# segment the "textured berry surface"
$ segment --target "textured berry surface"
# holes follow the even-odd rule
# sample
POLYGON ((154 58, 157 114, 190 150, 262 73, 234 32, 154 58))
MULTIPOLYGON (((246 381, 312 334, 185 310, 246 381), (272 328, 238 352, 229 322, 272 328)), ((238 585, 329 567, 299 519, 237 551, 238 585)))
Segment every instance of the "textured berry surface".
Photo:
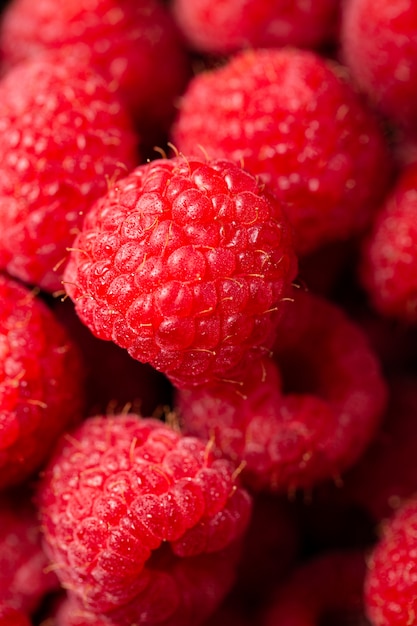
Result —
POLYGON ((76 422, 81 416, 83 393, 82 363, 78 352, 64 329, 44 303, 28 290, 9 278, 0 275, 0 466, 0 488, 19 482, 28 477, 48 456, 55 441, 68 425, 76 422))
MULTIPOLYGON (((130 603, 134 611, 145 611, 146 603, 151 602, 154 586, 162 585, 165 579, 163 561, 172 556, 187 558, 223 550, 240 537, 247 524, 250 510, 249 496, 237 486, 231 465, 227 461, 214 459, 208 447, 195 438, 184 437, 155 419, 141 419, 134 414, 88 418, 81 427, 62 441, 45 474, 39 490, 38 501, 48 554, 62 583, 74 593, 86 608, 95 612, 111 612, 130 603), (160 569, 160 575, 154 579, 153 568, 160 569), (167 542, 168 557, 160 547, 167 542)), ((175 591, 179 587, 173 584, 166 591, 167 618, 180 601, 175 591)))
POLYGON ((0 148, 2 156, 0 170, 0 267, 22 280, 50 291, 62 289, 60 280, 63 263, 67 256, 67 247, 71 246, 75 233, 82 223, 83 215, 90 205, 107 190, 108 183, 137 165, 136 140, 126 113, 115 95, 111 93, 103 79, 88 69, 79 58, 55 53, 20 64, 11 70, 0 82, 0 148), (57 264, 60 270, 53 271, 57 264))
POLYGON ((225 377, 245 359, 250 360, 271 345, 282 307, 281 303, 296 272, 296 262, 289 230, 279 201, 265 193, 254 177, 232 163, 224 161, 209 162, 179 157, 172 159, 161 159, 140 167, 110 189, 108 195, 96 203, 85 219, 82 232, 77 237, 64 277, 67 290, 83 322, 100 338, 110 340, 127 349, 131 355, 165 373, 177 386, 192 386, 225 377))
POLYGON ((398 124, 417 129, 417 118, 415 113, 417 105, 417 96, 415 86, 417 82, 417 6, 415 2, 406 0, 351 0, 345 3, 341 29, 341 37, 344 60, 356 81, 382 111, 398 124))
POLYGON ((344 78, 345 70, 340 66, 329 63, 314 53, 291 49, 249 50, 234 56, 222 67, 199 74, 191 81, 181 101, 179 115, 172 131, 173 143, 185 154, 195 154, 201 145, 210 158, 226 158, 243 163, 246 169, 260 177, 288 207, 288 215, 295 230, 297 250, 303 254, 316 249, 328 241, 345 239, 362 230, 368 224, 386 189, 390 157, 376 121, 344 78))
POLYGON ((186 432, 213 440, 219 449, 238 464, 244 461, 242 476, 254 489, 289 490, 300 487, 310 487, 319 481, 336 476, 354 463, 371 439, 379 423, 385 403, 386 389, 377 360, 359 328, 335 305, 309 293, 300 292, 295 295, 295 302, 288 303, 287 314, 280 327, 280 338, 275 348, 275 360, 266 359, 249 367, 242 385, 221 383, 201 389, 185 390, 178 393, 178 410, 186 432), (280 371, 284 379, 284 388, 280 379, 280 371))
POLYGON ((368 570, 365 586, 365 604, 368 615, 373 626, 401 626, 414 623, 417 612, 417 561, 416 557, 417 543, 416 529, 417 525, 417 499, 412 499, 401 507, 393 517, 386 521, 382 529, 382 537, 373 552, 368 562, 368 570))
POLYGON ((264 626, 314 626, 324 624, 365 626, 362 594, 365 571, 365 556, 361 552, 351 551, 326 552, 296 568, 284 584, 276 590, 273 602, 266 615, 264 626))
POLYGON ((202 51, 225 54, 244 48, 278 47, 288 45, 307 47, 313 47, 330 41, 335 34, 339 5, 338 0, 317 0, 313 3, 306 3, 301 0, 208 0, 195 0, 191 2, 184 0, 174 0, 173 5, 174 14, 183 32, 194 47, 202 51))
POLYGON ((417 164, 413 164, 403 171, 393 191, 377 217, 370 235, 364 247, 363 254, 362 280, 376 309, 382 314, 398 318, 413 323, 417 323, 417 196, 416 192, 417 180, 417 164))
POLYGON ((173 20, 159 1, 151 0, 66 0, 57 12, 55 0, 39 0, 35 3, 25 0, 13 0, 8 6, 3 18, 0 40, 4 63, 12 65, 47 49, 57 49, 67 46, 70 50, 77 44, 81 44, 81 49, 87 60, 102 72, 108 82, 118 89, 138 123, 142 133, 149 132, 149 126, 167 126, 174 113, 174 101, 185 85, 189 70, 183 46, 173 20))

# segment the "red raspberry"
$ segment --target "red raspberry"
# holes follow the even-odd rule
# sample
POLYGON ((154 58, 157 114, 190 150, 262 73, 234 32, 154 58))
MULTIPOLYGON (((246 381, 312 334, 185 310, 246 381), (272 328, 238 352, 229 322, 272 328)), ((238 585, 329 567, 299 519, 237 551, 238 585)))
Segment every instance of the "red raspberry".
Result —
POLYGON ((103 79, 84 66, 80 59, 56 53, 22 64, 11 70, 0 83, 0 147, 2 156, 0 170, 0 267, 24 281, 52 291, 62 288, 60 274, 53 269, 58 263, 60 271, 74 237, 90 204, 106 191, 108 183, 136 165, 135 140, 127 117, 118 100, 110 91, 103 79))
POLYGON ((359 328, 335 305, 309 293, 299 292, 288 306, 287 315, 280 327, 281 331, 275 354, 276 362, 267 359, 247 370, 246 377, 240 387, 226 382, 195 389, 181 391, 178 395, 179 414, 186 432, 213 441, 219 450, 237 463, 244 462, 242 476, 254 489, 287 490, 310 487, 322 480, 337 476, 356 461, 374 434, 384 407, 386 391, 377 360, 359 328), (282 392, 277 363, 288 381, 286 393, 282 392))
POLYGON ((26 614, 22 612, 5 605, 0 605, 0 626, 31 626, 31 622, 26 614))
POLYGON ((52 446, 62 431, 79 418, 82 406, 83 388, 82 365, 78 352, 65 331, 45 304, 31 292, 8 278, 0 275, 0 449, 0 488, 22 481, 38 468, 48 455, 52 446))
POLYGON ((343 56, 354 78, 377 106, 397 123, 417 130, 417 95, 415 87, 417 80, 417 5, 414 1, 370 0, 350 0, 345 4, 341 28, 343 56))
POLYGON ((180 601, 174 583, 165 588, 172 554, 185 558, 223 550, 241 535, 248 522, 250 503, 248 495, 237 485, 232 466, 225 460, 215 460, 208 447, 197 439, 183 436, 156 420, 142 419, 135 415, 117 416, 88 418, 72 435, 63 438, 43 477, 38 496, 41 522, 44 529, 47 552, 63 585, 74 593, 87 609, 94 612, 127 615, 129 619, 146 611, 161 586, 165 589, 166 605, 156 609, 167 619, 176 609, 180 601), (154 579, 153 572, 155 568, 161 573, 154 579), (167 545, 168 555, 161 548, 163 543, 167 545))
POLYGON ((313 52, 288 49, 252 50, 235 55, 222 67, 199 74, 192 80, 181 101, 179 115, 172 133, 174 144, 185 154, 195 154, 201 145, 210 158, 226 158, 243 163, 245 168, 262 179, 287 206, 289 218, 295 229, 297 250, 302 254, 313 251, 328 241, 345 239, 365 229, 385 193, 389 179, 389 155, 376 121, 344 78, 345 70, 340 66, 327 62, 313 52))
POLYGON ((363 600, 362 596, 365 573, 365 557, 360 551, 334 551, 323 553, 295 569, 284 585, 276 591, 273 603, 266 615, 264 626, 314 626, 320 624, 364 624, 363 600))
POLYGON ((65 47, 72 50, 76 44, 81 44, 81 49, 87 60, 99 70, 113 87, 119 89, 129 108, 136 118, 142 134, 149 134, 150 130, 160 132, 159 127, 167 127, 173 117, 175 100, 185 86, 189 73, 189 68, 181 39, 171 16, 157 0, 64 0, 58 11, 55 0, 39 0, 35 3, 27 0, 12 0, 4 12, 0 41, 5 63, 11 65, 33 56, 46 49, 55 49, 65 47))
POLYGON ((417 222, 416 218, 417 206, 417 198, 415 190, 417 185, 417 162, 404 170, 396 184, 395 188, 383 207, 374 224, 373 229, 364 247, 363 254, 362 281, 368 291, 374 305, 379 312, 385 315, 399 318, 406 321, 417 323, 417 222))
POLYGON ((83 322, 100 338, 110 340, 127 349, 130 355, 163 371, 177 386, 191 386, 230 376, 233 368, 263 352, 273 341, 284 297, 295 274, 296 264, 289 230, 279 202, 264 191, 254 177, 232 163, 224 161, 209 162, 180 157, 172 159, 161 159, 139 167, 129 176, 112 187, 106 197, 98 201, 86 217, 82 231, 77 238, 65 274, 66 287, 83 322))
POLYGON ((180 26, 192 45, 201 51, 224 54, 233 52, 241 48, 277 47, 291 45, 311 48, 330 41, 335 34, 340 0, 315 0, 313 4, 290 0, 210 0, 174 0, 173 5, 174 14, 180 26))
POLYGON ((59 586, 57 578, 52 572, 47 570, 48 561, 41 548, 41 536, 35 509, 30 504, 30 494, 23 491, 17 491, 13 495, 3 494, 0 499, 0 605, 6 605, 28 613, 33 613, 39 606, 45 595, 59 586))
POLYGON ((417 537, 416 533, 417 521, 417 499, 414 498, 402 506, 392 518, 386 521, 382 529, 382 536, 368 561, 368 571, 365 583, 365 604, 368 616, 373 626, 401 626, 414 624, 417 611, 417 537))

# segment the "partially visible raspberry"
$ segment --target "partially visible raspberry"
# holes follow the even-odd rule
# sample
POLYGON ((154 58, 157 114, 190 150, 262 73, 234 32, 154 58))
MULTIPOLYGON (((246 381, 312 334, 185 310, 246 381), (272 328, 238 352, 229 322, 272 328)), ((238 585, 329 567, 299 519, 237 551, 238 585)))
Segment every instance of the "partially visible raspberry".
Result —
POLYGON ((80 419, 84 396, 82 364, 78 351, 66 332, 49 309, 36 295, 9 278, 0 274, 0 488, 23 481, 44 462, 57 438, 67 427, 80 419))
POLYGON ((360 87, 366 92, 377 107, 399 125, 417 130, 417 95, 415 87, 417 80, 417 5, 414 1, 370 0, 349 0, 344 7, 341 24, 341 35, 343 58, 360 87))
POLYGON ((19 279, 49 291, 63 289, 60 280, 67 250, 82 222, 84 214, 91 204, 106 191, 110 183, 137 165, 136 139, 131 129, 131 124, 121 104, 100 76, 88 69, 80 58, 62 53, 51 53, 19 65, 9 71, 0 83, 0 151, 2 156, 0 167, 0 267, 19 279))
POLYGON ((281 587, 277 589, 271 606, 267 611, 263 626, 309 626, 350 624, 354 625, 366 624, 365 620, 363 602, 363 583, 366 570, 364 553, 357 551, 334 551, 323 553, 298 567, 281 587))
POLYGON ((403 171, 393 191, 376 219, 371 233, 364 246, 362 268, 362 281, 366 288, 373 304, 380 313, 388 316, 395 317, 408 322, 417 323, 417 195, 416 191, 417 181, 417 162, 403 171))
POLYGON ((177 386, 192 386, 231 376, 233 369, 265 352, 274 340, 284 298, 297 271, 290 230, 280 202, 266 192, 256 178, 231 162, 177 157, 172 159, 160 159, 141 166, 110 189, 107 195, 96 203, 85 219, 82 232, 76 238, 64 278, 65 285, 80 317, 95 335, 126 348, 131 356, 154 367, 168 376, 177 386))
POLYGON ((4 605, 0 604, 0 626, 32 626, 28 616, 23 612, 10 607, 8 605, 4 605))
POLYGON ((237 464, 243 462, 242 478, 255 489, 286 490, 310 487, 325 479, 336 477, 356 461, 369 443, 379 423, 385 403, 386 389, 377 360, 360 328, 347 318, 343 311, 326 300, 305 292, 296 292, 294 302, 288 303, 287 314, 280 326, 280 335, 275 347, 275 360, 266 359, 248 368, 242 384, 224 382, 198 389, 183 390, 178 393, 178 409, 185 431, 214 442, 215 446, 237 464), (281 387, 280 371, 284 378, 284 392, 281 387))
POLYGON ((36 610, 47 593, 58 588, 59 584, 55 574, 47 569, 48 561, 41 547, 41 535, 35 508, 30 503, 31 492, 20 490, 8 495, 3 493, 0 499, 0 605, 6 605, 29 614, 36 610))
POLYGON ((136 119, 142 134, 159 134, 161 127, 167 128, 174 114, 175 100, 185 86, 189 73, 188 63, 182 42, 173 19, 158 0, 65 0, 57 11, 56 0, 12 0, 4 11, 0 36, 0 46, 6 66, 13 65, 46 50, 68 47, 69 52, 78 44, 89 63, 102 73, 111 86, 118 90, 136 119))
POLYGON ((186 0, 173 0, 173 11, 179 25, 189 41, 196 49, 206 52, 225 54, 244 48, 278 47, 291 45, 309 48, 318 46, 331 41, 336 33, 336 27, 339 5, 339 0, 318 0, 308 3, 298 0, 194 0, 190 2, 186 0))
POLYGON ((212 158, 226 158, 242 163, 247 170, 260 177, 287 206, 288 214, 296 234, 296 247, 300 254, 311 252, 329 241, 348 239, 368 225, 386 192, 390 177, 390 156, 375 118, 346 79, 346 71, 342 66, 329 62, 312 52, 287 48, 251 50, 237 54, 219 68, 195 75, 181 100, 179 114, 172 132, 173 143, 183 154, 196 154, 201 147, 212 158))
POLYGON ((417 499, 413 498, 403 505, 394 516, 385 522, 382 528, 382 535, 368 561, 368 571, 365 583, 365 603, 367 614, 373 626, 402 626, 414 624, 417 610, 417 499))
POLYGON ((64 587, 69 588, 88 611, 117 615, 139 616, 153 605, 155 596, 164 588, 165 598, 163 606, 155 606, 161 622, 174 614, 181 600, 178 594, 181 583, 168 581, 173 555, 185 559, 199 555, 215 553, 227 548, 241 536, 248 522, 250 507, 249 496, 238 486, 232 465, 225 460, 216 460, 207 446, 197 439, 183 436, 157 420, 140 418, 134 414, 89 418, 75 431, 63 438, 45 473, 39 489, 38 499, 47 552, 64 587), (160 574, 154 577, 155 568, 160 574))

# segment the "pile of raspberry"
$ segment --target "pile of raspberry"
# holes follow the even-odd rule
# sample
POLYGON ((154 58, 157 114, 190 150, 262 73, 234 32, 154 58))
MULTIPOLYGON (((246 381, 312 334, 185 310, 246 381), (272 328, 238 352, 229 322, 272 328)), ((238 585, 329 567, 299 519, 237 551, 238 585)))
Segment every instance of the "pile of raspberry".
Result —
POLYGON ((400 0, 79 0, 9 0, 0 7, 0 591, 0 626, 403 626, 417 625, 417 117, 417 3, 400 0))

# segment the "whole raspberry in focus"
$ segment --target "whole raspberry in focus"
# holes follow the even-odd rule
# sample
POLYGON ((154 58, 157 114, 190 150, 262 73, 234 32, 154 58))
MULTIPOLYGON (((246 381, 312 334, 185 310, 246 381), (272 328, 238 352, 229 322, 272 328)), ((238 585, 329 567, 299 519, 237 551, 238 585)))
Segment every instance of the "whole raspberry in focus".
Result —
POLYGON ((67 252, 82 222, 84 214, 91 204, 107 190, 109 183, 132 169, 137 164, 136 141, 128 116, 118 99, 99 75, 90 70, 78 56, 51 53, 19 65, 9 71, 0 82, 0 151, 2 156, 0 167, 0 267, 25 282, 36 285, 47 291, 62 289, 60 278, 67 252))
POLYGON ((0 46, 6 66, 14 65, 45 50, 65 48, 72 51, 78 45, 88 62, 103 74, 107 82, 117 89, 137 122, 141 135, 159 135, 162 127, 166 130, 173 117, 175 100, 184 88, 189 75, 189 66, 182 41, 172 17, 158 0, 66 0, 60 3, 58 11, 55 0, 12 0, 4 10, 0 35, 0 46))
POLYGON ((294 227, 297 251, 303 255, 317 249, 327 242, 347 239, 364 230, 384 196, 390 179, 390 157, 376 120, 345 78, 346 70, 335 63, 328 62, 313 52, 287 48, 250 50, 236 55, 219 68, 201 73, 193 78, 181 100, 179 114, 172 130, 173 143, 186 155, 198 153, 200 146, 210 158, 226 158, 238 162, 268 185, 279 199, 285 203, 290 221, 294 227))
POLYGON ((243 462, 242 479, 254 489, 277 491, 292 491, 298 488, 309 488, 324 480, 334 478, 355 463, 375 433, 385 405, 386 388, 378 362, 361 330, 335 305, 317 296, 301 291, 294 294, 295 301, 287 303, 287 314, 281 322, 273 360, 265 358, 247 369, 241 385, 225 381, 200 388, 180 391, 177 395, 178 412, 185 432, 212 441, 216 448, 238 465, 243 462))
POLYGON ((363 584, 366 570, 365 561, 365 555, 361 551, 334 551, 323 553, 297 567, 283 585, 277 589, 271 606, 267 609, 262 626, 312 626, 329 624, 361 625, 365 626, 363 600, 363 584))
POLYGON ((378 108, 396 123, 413 131, 417 131, 417 95, 415 87, 417 80, 417 4, 412 0, 348 0, 344 5, 341 24, 341 37, 343 58, 361 89, 366 92, 378 108))
POLYGON ((100 338, 110 340, 127 349, 131 356, 162 371, 178 386, 192 386, 234 375, 233 370, 263 353, 272 345, 285 297, 296 274, 296 263, 290 231, 280 202, 266 192, 256 178, 231 162, 180 158, 160 159, 139 167, 127 177, 116 184, 93 207, 86 217, 81 233, 76 238, 64 278, 66 288, 82 321, 100 338))
POLYGON ((3 493, 0 499, 0 605, 6 605, 29 614, 38 609, 41 602, 47 593, 58 588, 59 584, 55 574, 47 569, 48 561, 41 547, 41 534, 35 508, 30 503, 31 494, 21 490, 16 491, 12 494, 3 493))
POLYGON ((243 48, 279 47, 289 45, 311 48, 330 42, 336 34, 336 26, 339 9, 340 0, 318 0, 308 3, 298 0, 194 0, 190 2, 186 0, 173 0, 173 11, 179 25, 187 38, 194 47, 203 52, 227 54, 243 48))
POLYGON ((22 481, 31 475, 46 459, 59 435, 68 427, 80 420, 83 404, 84 389, 83 368, 79 353, 69 336, 48 307, 36 295, 9 278, 0 274, 0 489, 22 481))
MULTIPOLYGON (((157 613, 143 623, 165 623, 184 603, 183 610, 190 609, 190 602, 183 599, 193 585, 181 585, 185 570, 190 566, 189 581, 194 579, 201 601, 211 603, 206 590, 199 585, 198 565, 192 574, 194 557, 214 555, 233 546, 246 528, 250 512, 250 498, 239 486, 232 466, 228 461, 214 458, 209 448, 198 439, 183 436, 157 420, 140 418, 133 414, 89 418, 76 430, 62 439, 43 476, 37 497, 47 553, 63 586, 70 589, 87 612, 104 613, 111 621, 115 616, 118 626, 139 622, 150 610, 157 613)), ((208 563, 202 569, 203 580, 210 570, 208 563)))
POLYGON ((362 281, 374 306, 381 314, 417 324, 417 191, 417 162, 406 168, 400 176, 393 190, 376 219, 371 232, 364 245, 362 255, 362 281))
POLYGON ((368 561, 368 570, 365 582, 365 605, 367 614, 373 626, 402 626, 414 624, 417 611, 417 537, 416 533, 417 521, 417 499, 413 498, 403 505, 392 518, 388 519, 382 527, 382 535, 368 561))

